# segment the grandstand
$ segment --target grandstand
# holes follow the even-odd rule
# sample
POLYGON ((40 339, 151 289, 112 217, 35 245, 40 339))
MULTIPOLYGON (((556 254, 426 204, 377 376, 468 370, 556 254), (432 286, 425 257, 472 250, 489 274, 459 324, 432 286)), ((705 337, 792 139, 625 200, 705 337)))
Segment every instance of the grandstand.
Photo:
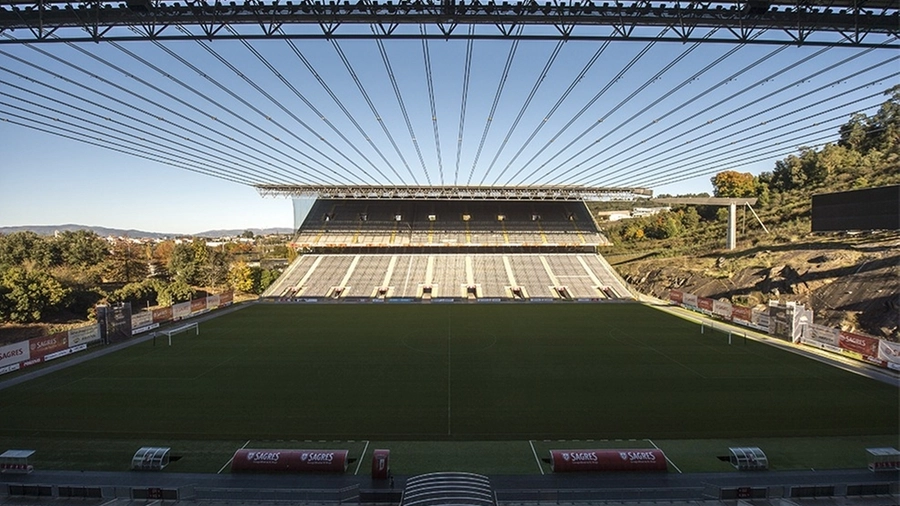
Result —
POLYGON ((584 201, 575 194, 553 199, 505 198, 372 198, 367 195, 348 198, 345 194, 317 198, 298 227, 292 245, 302 253, 262 297, 286 301, 366 299, 376 301, 447 301, 451 300, 490 301, 616 300, 632 298, 628 289, 597 250, 610 242, 601 234, 584 201))

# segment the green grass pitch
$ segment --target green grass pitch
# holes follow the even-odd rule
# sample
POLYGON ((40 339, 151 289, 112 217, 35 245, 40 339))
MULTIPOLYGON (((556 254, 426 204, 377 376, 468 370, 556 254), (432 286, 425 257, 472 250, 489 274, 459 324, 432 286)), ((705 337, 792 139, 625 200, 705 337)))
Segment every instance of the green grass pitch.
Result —
MULTIPOLYGON (((360 457, 365 442, 390 447, 444 447, 451 441, 479 447, 492 444, 520 461, 507 472, 539 472, 531 446, 543 456, 555 440, 580 440, 568 446, 597 446, 601 440, 625 440, 612 446, 645 446, 668 441, 689 470, 718 469, 706 452, 724 453, 724 446, 696 452, 705 446, 684 441, 715 440, 715 445, 765 443, 814 447, 817 440, 834 447, 835 467, 851 446, 862 459, 864 445, 896 445, 900 423, 900 396, 897 389, 737 336, 729 346, 726 336, 638 304, 258 305, 201 323, 199 337, 192 332, 175 335, 170 348, 164 337, 119 351, 0 392, 0 446, 39 448, 48 468, 127 468, 129 456, 141 445, 162 444, 191 457, 170 466, 175 470, 217 472, 238 447, 319 447, 351 445, 360 457)), ((408 464, 410 473, 422 467, 414 458, 408 464)), ((403 465, 403 457, 394 449, 396 463, 403 465)))

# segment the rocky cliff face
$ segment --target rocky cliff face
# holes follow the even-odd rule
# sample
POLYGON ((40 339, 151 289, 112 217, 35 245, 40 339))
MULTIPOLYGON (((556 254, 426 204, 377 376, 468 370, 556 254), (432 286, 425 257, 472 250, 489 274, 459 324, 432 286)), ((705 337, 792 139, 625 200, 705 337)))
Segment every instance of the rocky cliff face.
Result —
POLYGON ((736 304, 754 306, 774 299, 799 302, 814 310, 816 323, 862 332, 878 337, 900 340, 900 234, 879 234, 840 240, 766 246, 737 252, 721 253, 699 257, 657 258, 620 263, 611 259, 621 275, 639 291, 666 299, 670 289, 678 289, 705 297, 728 300, 736 304))

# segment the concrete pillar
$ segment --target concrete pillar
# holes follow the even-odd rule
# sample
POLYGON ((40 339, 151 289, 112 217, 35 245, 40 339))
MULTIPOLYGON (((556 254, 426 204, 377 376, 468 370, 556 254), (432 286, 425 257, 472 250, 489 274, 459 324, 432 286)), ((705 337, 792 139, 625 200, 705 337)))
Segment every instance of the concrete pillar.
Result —
POLYGON ((726 250, 734 250, 736 247, 736 203, 730 203, 728 207, 728 215, 726 245, 726 250))

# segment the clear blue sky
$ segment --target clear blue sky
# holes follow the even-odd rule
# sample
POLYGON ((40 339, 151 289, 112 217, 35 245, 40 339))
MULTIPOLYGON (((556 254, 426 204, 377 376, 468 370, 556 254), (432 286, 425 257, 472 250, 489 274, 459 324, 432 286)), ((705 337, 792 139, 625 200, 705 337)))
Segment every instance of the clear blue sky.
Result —
POLYGON ((875 96, 897 82, 896 51, 763 46, 705 45, 614 43, 605 49, 563 101, 559 100, 600 47, 598 43, 566 43, 542 80, 541 73, 553 54, 555 43, 520 42, 493 117, 489 117, 511 46, 509 41, 475 41, 460 145, 459 140, 466 42, 429 42, 440 152, 438 157, 421 41, 387 41, 384 46, 413 131, 411 136, 377 45, 372 40, 339 43, 370 99, 366 102, 331 43, 324 41, 297 43, 298 49, 354 119, 350 119, 284 41, 260 41, 251 45, 276 68, 292 90, 239 42, 215 41, 208 46, 234 65, 250 84, 195 42, 163 43, 172 55, 145 41, 121 45, 162 70, 156 71, 106 43, 79 46, 84 52, 59 44, 39 45, 46 55, 24 46, 0 46, 0 119, 0 171, 0 226, 72 223, 189 234, 219 228, 292 227, 293 215, 289 198, 262 198, 248 183, 357 182, 383 184, 547 184, 638 185, 673 194, 711 191, 710 174, 729 169, 758 174, 799 145, 823 142, 854 110, 874 111, 883 98, 875 96), (181 168, 30 129, 13 123, 91 133, 156 155, 170 149, 181 168), (186 170, 186 166, 223 175, 237 174, 244 184, 186 170), (537 81, 541 81, 527 108, 522 109, 537 81), (86 52, 116 66, 120 71, 88 56, 86 52), (199 73, 178 60, 173 53, 199 69, 199 73))

